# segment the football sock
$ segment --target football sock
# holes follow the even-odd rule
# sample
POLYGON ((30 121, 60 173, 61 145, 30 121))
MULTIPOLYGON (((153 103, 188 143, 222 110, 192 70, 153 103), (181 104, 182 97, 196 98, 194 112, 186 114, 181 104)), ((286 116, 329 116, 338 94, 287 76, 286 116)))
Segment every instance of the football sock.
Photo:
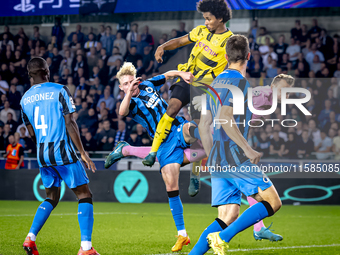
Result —
POLYGON ((93 215, 93 209, 92 198, 85 198, 79 200, 78 209, 78 220, 80 228, 81 234, 81 245, 83 250, 90 250, 92 246, 91 244, 91 240, 93 225, 94 220, 93 215))
POLYGON ((200 174, 200 168, 202 161, 200 160, 201 161, 193 162, 192 167, 192 173, 197 176, 201 175, 200 174))
POLYGON ((207 227, 202 233, 199 239, 193 248, 190 252, 189 255, 198 255, 205 254, 210 248, 207 239, 208 234, 221 231, 227 228, 227 226, 221 219, 217 218, 216 218, 214 222, 207 227))
POLYGON ((30 232, 27 236, 28 237, 30 237, 31 241, 36 241, 36 235, 34 235, 34 234, 30 232))
POLYGON ((44 224, 48 218, 50 214, 55 207, 56 206, 56 202, 48 198, 38 207, 38 208, 34 218, 33 222, 29 231, 29 235, 27 236, 30 236, 32 241, 34 241, 36 236, 39 232, 44 224))
MULTIPOLYGON (((151 149, 151 147, 144 147, 124 146, 122 152, 125 157, 128 156, 134 156, 140 158, 145 158, 149 153, 151 149)), ((156 160, 157 161, 158 161, 157 157, 156 160)))
MULTIPOLYGON (((263 220, 259 221, 258 223, 254 224, 254 230, 256 231, 260 231, 262 227, 265 227, 265 224, 264 226, 263 220)), ((253 206, 254 204, 258 203, 255 199, 249 196, 247 198, 248 203, 249 201, 249 206, 253 206)))
POLYGON ((196 138, 199 140, 201 140, 200 133, 199 135, 199 130, 197 126, 190 126, 189 128, 189 132, 191 137, 196 138))
POLYGON ((91 249, 92 247, 92 242, 90 241, 81 241, 81 246, 83 251, 86 251, 91 249))
POLYGON ((178 233, 178 235, 181 235, 185 237, 187 236, 186 232, 185 232, 181 231, 184 230, 185 231, 185 227, 183 213, 183 207, 182 203, 180 199, 179 192, 178 190, 174 191, 168 192, 170 210, 171 210, 173 217, 178 233))
POLYGON ((167 115, 167 113, 165 113, 162 117, 157 126, 154 138, 153 140, 152 147, 150 152, 157 152, 160 146, 164 139, 166 139, 166 138, 169 133, 171 129, 172 123, 174 120, 175 119, 167 115))
POLYGON ((262 201, 250 207, 242 213, 240 217, 235 221, 229 225, 226 229, 220 232, 220 238, 226 242, 228 242, 238 233, 253 225, 254 224, 263 219, 274 214, 274 212, 272 208, 268 202, 264 201, 262 201))

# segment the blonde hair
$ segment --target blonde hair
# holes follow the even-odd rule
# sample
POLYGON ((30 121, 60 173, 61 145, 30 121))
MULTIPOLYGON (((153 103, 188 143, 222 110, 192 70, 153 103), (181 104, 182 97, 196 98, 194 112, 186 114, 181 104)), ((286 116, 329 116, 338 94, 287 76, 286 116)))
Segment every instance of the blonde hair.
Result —
POLYGON ((136 77, 137 70, 136 69, 132 63, 130 62, 125 62, 121 68, 120 69, 116 76, 119 81, 120 81, 122 77, 126 75, 130 75, 136 77))
POLYGON ((276 86, 275 85, 282 80, 285 80, 290 87, 293 87, 295 82, 295 78, 294 78, 290 75, 284 74, 280 74, 276 76, 275 76, 271 84, 272 85, 276 86))

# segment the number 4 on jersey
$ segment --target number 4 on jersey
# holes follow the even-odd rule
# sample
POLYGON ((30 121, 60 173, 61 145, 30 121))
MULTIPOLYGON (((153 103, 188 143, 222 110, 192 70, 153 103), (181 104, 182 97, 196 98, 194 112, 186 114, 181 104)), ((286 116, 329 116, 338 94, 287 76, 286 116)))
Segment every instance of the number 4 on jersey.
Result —
POLYGON ((48 127, 46 123, 45 125, 45 117, 44 115, 40 115, 40 119, 41 123, 39 126, 38 122, 39 112, 39 107, 37 106, 36 108, 35 106, 34 122, 36 131, 37 130, 42 129, 42 136, 46 136, 47 134, 46 135, 46 130, 48 127))

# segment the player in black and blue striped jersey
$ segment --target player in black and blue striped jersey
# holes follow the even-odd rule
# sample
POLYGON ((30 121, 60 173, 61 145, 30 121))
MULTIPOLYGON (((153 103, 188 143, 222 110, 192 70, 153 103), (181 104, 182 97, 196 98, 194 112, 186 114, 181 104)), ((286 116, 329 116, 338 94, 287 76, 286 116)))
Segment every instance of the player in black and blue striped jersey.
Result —
POLYGON ((226 44, 226 57, 229 63, 228 69, 224 70, 214 81, 211 86, 216 90, 216 94, 207 96, 207 109, 201 111, 201 117, 199 127, 199 132, 204 149, 209 156, 206 166, 211 169, 212 205, 218 208, 218 218, 204 230, 196 245, 189 254, 205 254, 211 246, 215 254, 223 255, 227 254, 228 244, 235 235, 263 219, 271 216, 281 208, 281 201, 273 184, 257 165, 262 155, 252 149, 247 141, 249 126, 249 122, 252 118, 252 114, 247 106, 247 92, 249 84, 245 77, 246 73, 247 62, 250 58, 249 40, 243 35, 233 35, 226 44), (239 216, 242 193, 255 199, 258 203, 252 205, 239 216), (234 109, 240 101, 245 104, 244 113, 234 113, 234 109), (212 136, 209 128, 214 122, 214 131, 212 136))
MULTIPOLYGON (((155 136, 156 128, 168 107, 167 103, 161 97, 159 91, 162 85, 169 79, 173 77, 180 77, 188 84, 192 82, 193 77, 192 73, 179 71, 171 71, 144 81, 140 83, 140 78, 136 78, 136 70, 132 63, 124 63, 117 75, 120 82, 120 88, 125 92, 125 96, 120 105, 119 114, 123 116, 129 116, 146 128, 149 134, 152 138, 155 136)), ((184 150, 191 146, 185 138, 184 130, 189 129, 189 122, 182 117, 177 116, 174 120, 170 130, 167 130, 168 135, 161 145, 157 153, 157 157, 160 164, 161 172, 165 184, 169 199, 169 204, 178 233, 177 243, 173 246, 172 251, 180 251, 184 245, 190 244, 190 240, 185 229, 183 214, 183 207, 179 195, 179 183, 178 185, 180 166, 185 162, 184 150)), ((108 167, 116 161, 123 157, 123 147, 129 145, 125 142, 117 145, 116 149, 110 154, 105 163, 105 167, 108 167), (120 155, 118 159, 115 155, 120 155)), ((148 147, 143 151, 149 152, 148 147)))
POLYGON ((71 113, 75 112, 75 108, 72 97, 67 87, 59 84, 49 82, 49 78, 50 74, 48 66, 45 60, 37 57, 30 60, 28 64, 28 73, 31 79, 32 85, 30 89, 25 93, 20 102, 22 109, 22 117, 31 137, 37 143, 37 157, 40 169, 41 178, 46 191, 47 197, 45 201, 40 205, 35 215, 31 228, 23 246, 27 254, 39 254, 35 243, 36 237, 52 211, 57 205, 59 201, 62 179, 70 187, 77 197, 79 202, 78 209, 78 219, 81 232, 81 247, 77 255, 99 255, 92 246, 91 242, 93 223, 93 214, 92 195, 88 186, 89 180, 82 163, 78 158, 72 143, 73 142, 80 153, 82 161, 87 165, 85 166, 95 172, 96 168, 92 161, 85 152, 80 137, 78 127, 71 113))

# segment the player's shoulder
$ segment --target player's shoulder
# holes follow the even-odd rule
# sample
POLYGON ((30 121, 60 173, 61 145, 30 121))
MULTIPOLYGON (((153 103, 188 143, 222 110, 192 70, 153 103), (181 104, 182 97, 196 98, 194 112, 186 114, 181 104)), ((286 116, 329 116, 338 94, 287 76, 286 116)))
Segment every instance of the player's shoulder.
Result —
POLYGON ((53 88, 57 90, 61 90, 65 87, 67 86, 61 84, 50 82, 48 83, 46 83, 43 85, 47 87, 45 88, 53 88))
POLYGON ((200 30, 200 29, 204 30, 208 30, 206 26, 204 25, 199 25, 194 28, 192 29, 195 30, 200 30))
POLYGON ((196 35, 202 34, 206 34, 210 33, 210 32, 205 25, 201 25, 197 26, 190 31, 198 34, 196 35))
POLYGON ((228 28, 226 28, 228 29, 224 32, 220 34, 217 35, 221 37, 227 39, 228 39, 232 36, 234 35, 232 31, 228 28))

